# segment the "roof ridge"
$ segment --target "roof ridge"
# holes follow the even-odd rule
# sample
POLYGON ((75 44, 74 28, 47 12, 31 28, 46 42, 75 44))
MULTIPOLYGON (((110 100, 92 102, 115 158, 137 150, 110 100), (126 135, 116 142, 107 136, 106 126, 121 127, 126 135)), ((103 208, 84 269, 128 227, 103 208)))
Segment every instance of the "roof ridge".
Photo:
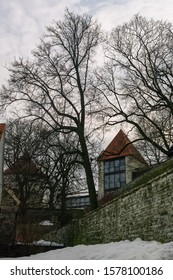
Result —
POLYGON ((100 155, 98 159, 100 161, 122 157, 126 156, 130 156, 130 155, 134 157, 140 161, 146 164, 146 162, 145 160, 137 149, 133 144, 125 133, 121 128, 119 131, 106 148, 100 155))

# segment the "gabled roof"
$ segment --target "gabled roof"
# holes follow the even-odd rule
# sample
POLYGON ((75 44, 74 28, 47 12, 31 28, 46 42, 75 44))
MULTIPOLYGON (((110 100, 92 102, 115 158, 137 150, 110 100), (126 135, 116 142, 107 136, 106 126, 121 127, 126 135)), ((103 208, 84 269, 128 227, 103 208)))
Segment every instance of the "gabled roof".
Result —
POLYGON ((124 132, 122 131, 124 130, 120 130, 118 133, 107 147, 100 155, 98 159, 99 161, 103 161, 111 159, 120 158, 118 157, 132 156, 143 163, 147 165, 146 161, 144 159, 140 153, 135 147, 124 132))
POLYGON ((31 158, 26 155, 24 155, 14 164, 13 164, 8 168, 4 171, 4 174, 17 174, 36 175, 41 174, 39 169, 36 165, 31 159, 31 158))

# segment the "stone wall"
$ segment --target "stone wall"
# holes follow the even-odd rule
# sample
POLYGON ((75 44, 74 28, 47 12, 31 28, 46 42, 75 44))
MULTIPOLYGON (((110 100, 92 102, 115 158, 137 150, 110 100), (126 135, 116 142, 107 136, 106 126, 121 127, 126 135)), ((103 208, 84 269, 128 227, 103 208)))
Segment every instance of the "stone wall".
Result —
POLYGON ((0 211, 0 247, 2 243, 4 245, 11 243, 13 243, 15 239, 15 229, 16 213, 14 212, 9 211, 9 209, 8 208, 4 209, 1 208, 0 211))
POLYGON ((3 245, 11 243, 14 243, 15 238, 16 222, 16 216, 18 208, 15 201, 14 200, 10 195, 8 195, 7 191, 3 189, 2 196, 3 197, 2 201, 0 205, 0 245, 3 244, 3 245))
MULTIPOLYGON (((62 237, 60 242, 66 245, 87 244, 105 243, 128 239, 129 240, 133 240, 138 237, 144 240, 157 240, 161 242, 166 242, 173 241, 173 157, 161 165, 151 170, 127 185, 125 187, 118 190, 115 199, 95 211, 88 214, 71 225, 70 231, 63 229, 63 235, 66 231, 64 242, 62 237)), ((60 231, 58 238, 60 238, 60 231)))

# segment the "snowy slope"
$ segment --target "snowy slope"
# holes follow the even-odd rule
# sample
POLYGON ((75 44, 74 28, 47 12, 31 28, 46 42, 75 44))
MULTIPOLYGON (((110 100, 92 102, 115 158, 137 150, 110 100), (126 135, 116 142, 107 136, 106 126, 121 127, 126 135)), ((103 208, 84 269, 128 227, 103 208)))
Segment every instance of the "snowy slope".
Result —
POLYGON ((93 245, 79 245, 72 247, 67 247, 63 249, 53 250, 45 253, 41 253, 36 255, 34 255, 27 257, 17 258, 20 259, 45 260, 78 260, 76 259, 83 260, 93 260, 91 259, 100 260, 102 259, 107 260, 115 259, 120 260, 162 260, 164 259, 169 260, 173 260, 173 242, 162 244, 156 241, 143 241, 139 238, 131 242, 127 240, 113 243, 93 245))

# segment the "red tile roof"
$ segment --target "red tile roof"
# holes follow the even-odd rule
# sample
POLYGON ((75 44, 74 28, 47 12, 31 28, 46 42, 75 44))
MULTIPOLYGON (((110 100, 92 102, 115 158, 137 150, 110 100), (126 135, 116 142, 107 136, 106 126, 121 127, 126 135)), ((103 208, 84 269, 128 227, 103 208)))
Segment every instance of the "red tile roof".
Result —
POLYGON ((5 130, 5 124, 0 123, 0 138, 1 140, 2 135, 5 130))
POLYGON ((40 173, 40 171, 36 165, 31 159, 25 156, 22 157, 16 162, 17 163, 12 165, 4 171, 4 174, 20 174, 35 175, 40 173))
POLYGON ((124 132, 121 129, 118 133, 107 147, 100 155, 98 159, 99 161, 103 161, 116 158, 128 156, 132 156, 137 159, 143 163, 147 164, 146 162, 140 153, 135 147, 124 132))

